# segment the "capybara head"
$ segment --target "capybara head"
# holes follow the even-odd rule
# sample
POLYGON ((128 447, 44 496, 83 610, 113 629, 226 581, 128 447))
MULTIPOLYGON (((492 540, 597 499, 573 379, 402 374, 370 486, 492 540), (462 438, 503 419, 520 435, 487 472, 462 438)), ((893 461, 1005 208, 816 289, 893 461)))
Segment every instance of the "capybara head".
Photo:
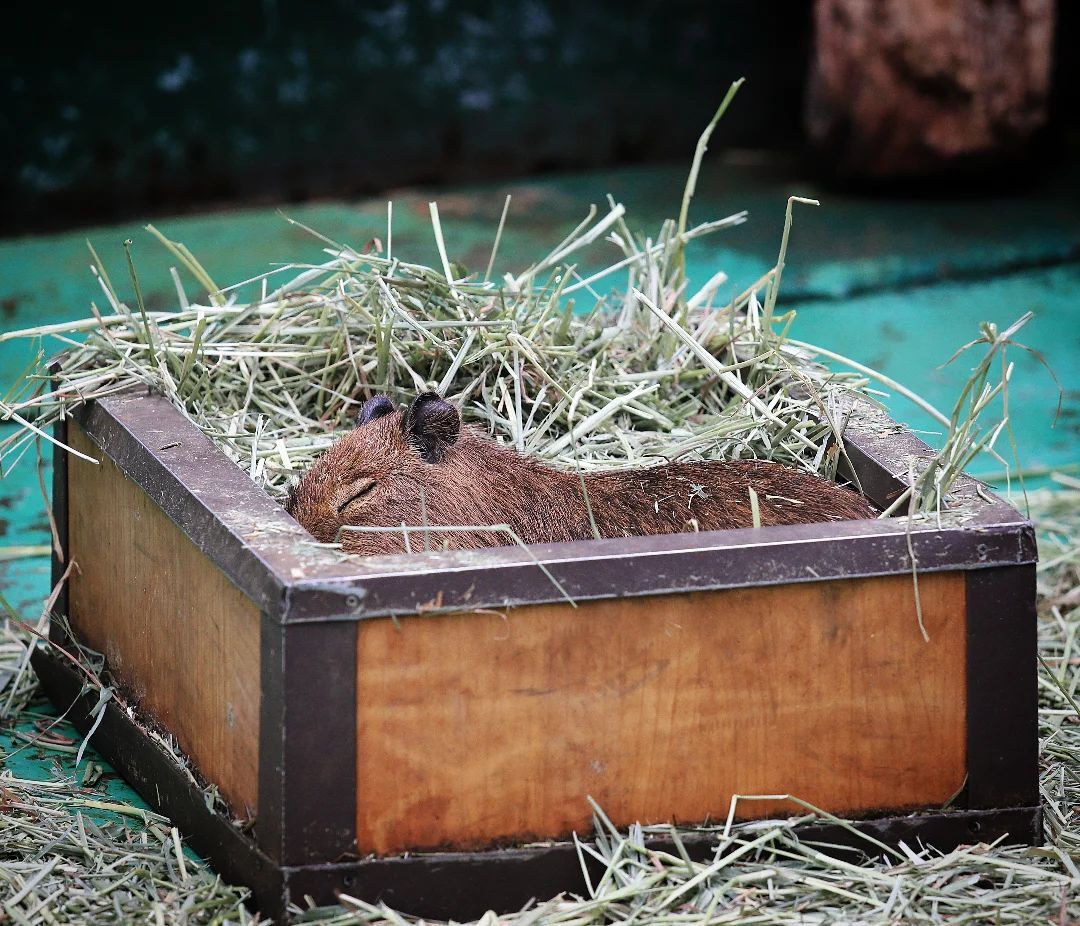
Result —
POLYGON ((339 540, 348 552, 365 553, 398 552, 403 548, 401 535, 342 531, 343 525, 394 529, 403 524, 413 527, 424 520, 424 511, 440 506, 437 491, 432 489, 447 472, 441 465, 462 434, 458 410, 433 392, 420 394, 407 409, 397 409, 386 396, 375 396, 362 406, 355 429, 329 448, 298 482, 287 501, 286 510, 318 540, 325 543, 339 540))

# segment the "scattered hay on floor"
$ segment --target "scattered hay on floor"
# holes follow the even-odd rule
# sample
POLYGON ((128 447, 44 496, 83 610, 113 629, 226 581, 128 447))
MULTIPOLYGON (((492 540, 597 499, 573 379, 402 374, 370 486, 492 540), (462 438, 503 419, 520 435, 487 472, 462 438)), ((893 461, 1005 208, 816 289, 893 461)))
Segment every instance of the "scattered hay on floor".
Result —
POLYGON ((255 924, 256 918, 243 906, 248 890, 224 884, 202 861, 184 849, 183 839, 165 817, 108 795, 101 762, 91 748, 78 768, 74 767, 81 740, 76 730, 59 721, 41 695, 32 669, 25 669, 31 636, 7 618, 0 625, 0 701, 5 707, 0 723, 0 922, 29 926, 64 923, 105 924, 255 924), (34 762, 19 763, 21 753, 34 757, 34 762))

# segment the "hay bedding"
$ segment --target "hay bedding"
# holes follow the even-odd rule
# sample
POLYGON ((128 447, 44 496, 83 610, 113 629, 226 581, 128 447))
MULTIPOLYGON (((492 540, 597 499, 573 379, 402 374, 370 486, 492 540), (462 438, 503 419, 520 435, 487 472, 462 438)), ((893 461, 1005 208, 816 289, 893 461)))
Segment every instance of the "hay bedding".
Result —
MULTIPOLYGON (((567 466, 598 468, 686 456, 767 458, 823 472, 835 461, 826 452, 836 394, 866 382, 858 373, 832 373, 778 333, 770 306, 761 307, 756 295, 775 275, 723 305, 714 304, 721 283, 689 295, 676 267, 684 243, 742 222, 742 214, 678 233, 670 222, 655 239, 636 240, 625 226, 622 205, 612 204, 535 266, 497 281, 411 264, 384 253, 328 243, 328 260, 319 267, 291 267, 294 278, 275 286, 283 270, 255 282, 267 291, 253 302, 240 303, 218 289, 209 304, 184 304, 175 312, 148 312, 122 302, 103 266, 95 267, 109 311, 98 318, 42 333, 70 347, 54 387, 4 401, 9 418, 31 417, 41 431, 73 405, 141 381, 166 395, 260 485, 281 499, 291 479, 351 424, 361 403, 377 391, 405 403, 419 391, 436 389, 461 407, 465 419, 479 424, 501 441, 567 466), (565 264, 603 233, 626 254, 606 272, 584 280, 565 264), (597 293, 615 273, 629 277, 625 291, 597 293)), ((11 467, 38 436, 27 427, 0 444, 0 462, 11 467)), ((206 276, 192 258, 184 260, 197 279, 206 276)))
POLYGON ((952 482, 977 452, 991 451, 1008 424, 1007 413, 991 428, 979 420, 997 399, 1007 409, 1007 349, 1030 315, 1001 332, 991 325, 957 354, 984 343, 988 348, 948 418, 905 387, 855 362, 788 337, 796 313, 776 314, 794 206, 817 201, 790 197, 776 266, 740 293, 731 292, 722 270, 695 291, 685 274, 685 250, 694 240, 740 225, 745 212, 690 227, 689 208, 709 136, 739 87, 734 84, 698 143, 677 219, 665 221, 653 237, 636 234, 626 222, 625 207, 609 198, 606 210, 591 207, 582 222, 541 259, 523 270, 492 277, 510 201, 506 202, 484 273, 451 262, 436 202, 429 205, 440 267, 411 263, 393 252, 390 208, 384 247, 378 237, 359 248, 308 231, 324 243, 327 260, 313 267, 291 264, 228 287, 219 287, 185 246, 147 228, 174 257, 175 310, 147 311, 128 241, 125 245, 131 297, 123 300, 102 260, 89 248, 104 304, 83 320, 0 335, 0 339, 39 338, 67 349, 51 380, 41 364, 0 399, 0 418, 21 425, 0 443, 0 470, 8 471, 76 405, 142 383, 165 395, 255 481, 280 500, 300 471, 352 424, 363 401, 380 391, 401 404, 432 388, 459 405, 464 419, 478 424, 499 440, 572 469, 595 469, 686 457, 767 459, 827 476, 835 474, 850 397, 872 398, 871 378, 916 402, 948 429, 939 458, 921 474, 912 474, 910 512, 942 512, 952 482), (586 252, 606 243, 621 255, 605 268, 584 278, 575 268, 586 252), (192 303, 187 292, 193 281, 206 298, 192 303), (843 366, 843 373, 826 368, 821 358, 843 366), (1004 374, 994 382, 999 356, 1004 374))

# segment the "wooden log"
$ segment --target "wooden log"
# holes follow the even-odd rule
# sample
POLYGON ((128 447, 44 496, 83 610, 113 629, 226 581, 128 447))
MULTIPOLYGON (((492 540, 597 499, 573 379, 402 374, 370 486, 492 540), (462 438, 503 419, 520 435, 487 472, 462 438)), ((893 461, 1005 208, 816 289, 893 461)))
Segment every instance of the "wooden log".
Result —
POLYGON ((1000 164, 1024 152, 1034 133, 1047 122, 1055 0, 815 0, 816 37, 806 106, 806 125, 810 142, 839 175, 867 179, 912 178, 969 166, 1000 164))
MULTIPOLYGON (((564 604, 359 622, 357 674, 357 837, 360 852, 388 853, 447 845, 460 849, 589 831, 591 813, 585 797, 592 795, 616 823, 723 820, 733 794, 793 794, 835 813, 940 805, 962 786, 966 770, 965 576, 952 572, 922 576, 919 584, 929 643, 919 633, 911 575, 587 602, 574 609, 564 604)), ((788 802, 740 803, 741 818, 799 810, 788 802)))

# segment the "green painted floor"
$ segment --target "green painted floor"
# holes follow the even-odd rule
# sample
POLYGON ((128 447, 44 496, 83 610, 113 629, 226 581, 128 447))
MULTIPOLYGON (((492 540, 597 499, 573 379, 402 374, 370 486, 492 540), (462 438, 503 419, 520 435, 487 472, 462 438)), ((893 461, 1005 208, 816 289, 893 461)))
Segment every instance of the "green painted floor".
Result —
MULTIPOLYGON (((981 320, 1005 325, 1029 309, 1037 313, 1022 339, 1043 354, 1066 390, 1062 415, 1052 427, 1058 389, 1034 357, 1018 352, 1010 403, 1023 466, 1037 469, 1080 464, 1080 170, 1047 177, 1026 192, 944 201, 870 199, 823 193, 782 164, 766 164, 745 158, 710 162, 702 176, 691 218, 704 221, 749 208, 750 222, 695 245, 687 260, 692 282, 725 269, 735 292, 748 286, 775 262, 787 196, 794 194, 821 198, 822 206, 797 209, 779 308, 799 310, 792 336, 819 344, 882 371, 947 411, 968 371, 966 361, 939 368, 956 347, 975 337, 981 320)), ((516 185, 395 193, 394 252, 420 261, 436 261, 426 202, 437 198, 450 257, 470 268, 484 268, 506 192, 514 197, 501 250, 501 270, 519 269, 550 250, 582 217, 590 203, 602 204, 608 192, 627 205, 630 228, 653 235, 664 218, 677 214, 685 166, 629 169, 524 181, 516 185)), ((148 306, 168 308, 173 295, 165 252, 135 224, 65 234, 0 242, 0 328, 7 330, 84 316, 100 294, 91 275, 85 240, 90 238, 118 281, 126 278, 122 242, 130 237, 148 306)), ((188 244, 220 285, 248 278, 275 263, 315 260, 320 245, 269 208, 158 220, 155 224, 170 237, 188 244)), ((0 483, 0 591, 19 613, 35 618, 48 591, 49 561, 40 557, 3 560, 4 548, 49 542, 36 467, 25 463, 0 483)), ((385 201, 350 204, 328 203, 289 208, 289 215, 334 239, 359 244, 385 233, 385 201)), ((28 344, 0 343, 0 392, 5 391, 31 357, 28 344)), ((15 773, 30 775, 70 756, 23 748, 15 773)), ((902 399, 890 399, 893 415, 931 433, 930 419, 902 399)), ((615 255, 611 245, 599 244, 586 262, 598 270, 615 255)), ((132 800, 133 795, 105 770, 109 793, 132 800)), ((972 468, 982 474, 1000 469, 991 459, 972 468)), ((0 737, 0 755, 21 744, 0 737)))
POLYGON ((107 809, 107 804, 130 804, 132 820, 141 821, 138 811, 152 813, 151 809, 92 748, 86 748, 77 769, 75 763, 82 738, 78 731, 65 722, 56 722, 57 712, 47 700, 37 699, 22 713, 23 721, 16 728, 0 731, 0 752, 3 768, 20 780, 45 781, 74 776, 94 792, 84 796, 88 804, 78 808, 96 822, 113 822, 117 817, 107 809), (46 729, 51 743, 46 747, 39 746, 39 736, 46 729), (28 736, 36 741, 32 744, 27 741, 28 736))

